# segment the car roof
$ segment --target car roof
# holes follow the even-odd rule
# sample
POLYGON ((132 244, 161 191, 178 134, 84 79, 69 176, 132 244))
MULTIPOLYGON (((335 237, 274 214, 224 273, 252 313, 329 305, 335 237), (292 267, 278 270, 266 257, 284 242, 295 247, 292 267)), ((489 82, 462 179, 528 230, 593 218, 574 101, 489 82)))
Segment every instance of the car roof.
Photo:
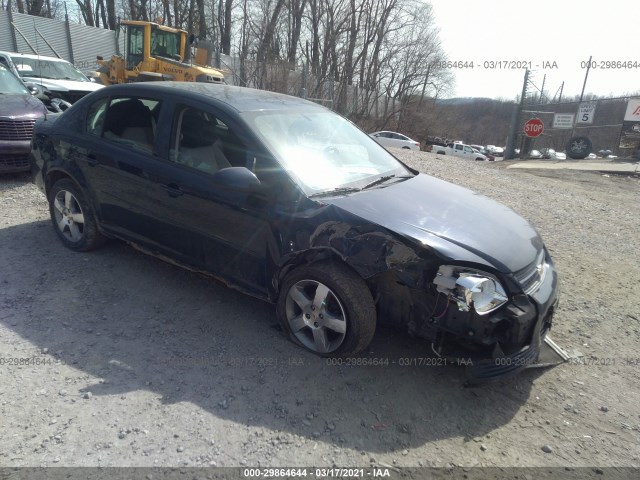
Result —
POLYGON ((0 54, 18 58, 25 58, 52 61, 67 63, 71 63, 66 60, 55 57, 40 55, 29 54, 15 53, 17 52, 0 51, 0 54))
POLYGON ((149 82, 113 85, 100 90, 101 95, 131 95, 142 96, 146 94, 162 97, 170 97, 180 96, 189 99, 200 101, 208 99, 214 104, 218 105, 223 104, 228 108, 237 112, 245 112, 275 110, 286 110, 298 108, 311 109, 326 111, 327 109, 315 103, 297 97, 245 87, 195 82, 159 82, 149 82))

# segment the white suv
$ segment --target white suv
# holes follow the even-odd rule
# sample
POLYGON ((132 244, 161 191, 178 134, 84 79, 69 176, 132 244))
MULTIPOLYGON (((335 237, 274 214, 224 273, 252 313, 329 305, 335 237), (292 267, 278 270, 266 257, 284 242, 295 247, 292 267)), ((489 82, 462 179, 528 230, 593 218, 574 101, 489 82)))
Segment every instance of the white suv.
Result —
POLYGON ((73 103, 87 94, 104 87, 90 80, 68 61, 53 57, 4 52, 0 51, 0 63, 11 71, 25 82, 40 85, 51 93, 53 97, 73 103))

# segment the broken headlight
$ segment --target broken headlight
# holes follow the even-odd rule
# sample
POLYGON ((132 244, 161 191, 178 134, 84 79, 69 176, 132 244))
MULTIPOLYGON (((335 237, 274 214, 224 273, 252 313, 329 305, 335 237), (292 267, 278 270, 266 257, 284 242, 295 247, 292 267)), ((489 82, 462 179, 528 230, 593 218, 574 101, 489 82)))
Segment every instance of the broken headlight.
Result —
POLYGON ((456 302, 459 310, 468 311, 472 308, 480 315, 485 315, 495 310, 507 302, 508 298, 504 289, 496 277, 486 272, 454 266, 441 266, 433 282, 436 286, 438 292, 443 293, 456 302))

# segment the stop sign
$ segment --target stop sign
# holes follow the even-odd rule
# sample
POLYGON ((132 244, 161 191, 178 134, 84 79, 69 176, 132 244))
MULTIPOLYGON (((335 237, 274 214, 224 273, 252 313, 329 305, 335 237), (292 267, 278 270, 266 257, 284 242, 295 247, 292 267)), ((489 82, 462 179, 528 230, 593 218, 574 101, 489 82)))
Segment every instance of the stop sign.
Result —
POLYGON ((531 137, 537 137, 543 133, 544 129, 544 123, 539 119, 535 118, 527 121, 524 126, 524 132, 526 136, 531 137))

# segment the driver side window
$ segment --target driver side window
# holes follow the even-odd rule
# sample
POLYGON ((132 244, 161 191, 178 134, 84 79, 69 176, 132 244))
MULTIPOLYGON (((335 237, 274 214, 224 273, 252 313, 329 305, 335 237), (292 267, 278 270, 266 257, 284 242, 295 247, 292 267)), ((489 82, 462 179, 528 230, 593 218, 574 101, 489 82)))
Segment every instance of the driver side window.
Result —
POLYGON ((229 137, 229 130, 226 125, 211 114, 205 111, 190 107, 177 108, 173 123, 171 148, 169 157, 171 161, 206 173, 213 174, 222 169, 232 166, 227 154, 224 139, 229 137))

